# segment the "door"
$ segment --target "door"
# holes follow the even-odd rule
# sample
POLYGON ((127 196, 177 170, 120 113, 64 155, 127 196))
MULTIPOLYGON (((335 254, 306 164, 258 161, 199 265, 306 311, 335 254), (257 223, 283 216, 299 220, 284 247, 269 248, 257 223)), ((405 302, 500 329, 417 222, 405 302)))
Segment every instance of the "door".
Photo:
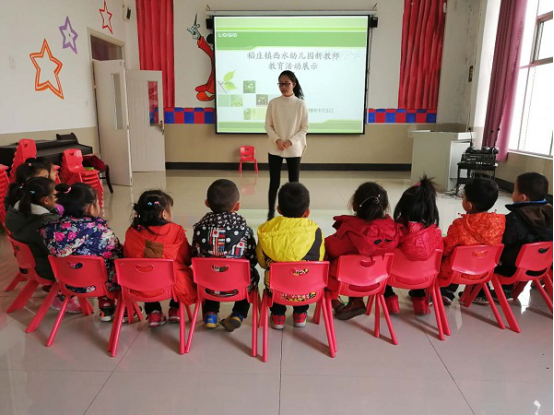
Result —
POLYGON ((131 160, 133 171, 141 172, 156 171, 165 171, 165 147, 163 121, 163 102, 162 71, 126 70, 126 77, 127 93, 129 109, 129 119, 131 146, 131 160))
POLYGON ((110 168, 110 177, 113 184, 132 186, 132 175, 128 116, 124 61, 120 60, 100 61, 93 60, 94 77, 95 81, 99 137, 101 158, 110 168))

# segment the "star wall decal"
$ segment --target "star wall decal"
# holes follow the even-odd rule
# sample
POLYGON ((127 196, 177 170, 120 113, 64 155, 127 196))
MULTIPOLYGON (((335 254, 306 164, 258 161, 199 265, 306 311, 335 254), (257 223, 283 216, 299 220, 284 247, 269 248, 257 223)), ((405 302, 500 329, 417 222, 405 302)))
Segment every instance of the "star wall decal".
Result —
POLYGON ((76 40, 78 36, 77 32, 72 28, 71 23, 67 15, 64 25, 59 27, 61 33, 63 37, 63 48, 71 48, 76 55, 78 53, 77 50, 76 40))
POLYGON ((102 17, 103 22, 102 25, 102 29, 106 28, 113 34, 112 24, 111 21, 112 13, 109 12, 107 5, 106 0, 104 0, 104 8, 99 10, 102 17), (107 25, 106 23, 107 20, 107 25))
POLYGON ((40 52, 33 53, 29 55, 32 62, 36 69, 35 84, 35 90, 38 91, 49 89, 60 98, 64 100, 64 96, 61 83, 60 84, 59 73, 63 66, 62 62, 57 59, 53 56, 47 41, 44 39, 40 52), (54 86, 51 80, 52 74, 58 87, 54 86), (41 82, 42 74, 46 79, 45 81, 41 82), (55 69, 51 70, 54 63, 55 69))

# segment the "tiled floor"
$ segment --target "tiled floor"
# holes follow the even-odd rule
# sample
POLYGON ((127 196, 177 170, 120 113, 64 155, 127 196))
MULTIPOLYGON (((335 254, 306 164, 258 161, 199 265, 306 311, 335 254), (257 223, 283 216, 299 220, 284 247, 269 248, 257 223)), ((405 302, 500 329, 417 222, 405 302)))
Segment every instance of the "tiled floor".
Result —
MULTIPOLYGON (((373 338, 373 318, 363 316, 347 322, 336 321, 338 351, 336 359, 329 358, 324 327, 310 324, 303 330, 293 329, 290 316, 284 332, 270 331, 269 336, 269 362, 250 357, 250 318, 243 328, 231 334, 219 329, 210 333, 199 325, 190 354, 183 356, 177 355, 178 327, 171 324, 151 331, 142 323, 124 327, 117 357, 110 358, 105 350, 111 327, 93 317, 66 315, 53 347, 44 346, 56 314, 52 310, 34 334, 24 332, 45 294, 39 291, 25 309, 7 315, 6 310, 19 289, 9 293, 0 290, 0 415, 21 414, 202 414, 346 414, 552 414, 552 317, 535 290, 526 290, 513 308, 522 330, 521 334, 498 328, 488 307, 476 306, 462 310, 456 301, 447 311, 453 335, 442 343, 436 337, 434 316, 414 317, 406 291, 401 293, 401 314, 392 318, 400 345, 392 345, 383 321, 383 338, 373 338)), ((165 174, 136 174, 134 188, 116 186, 114 195, 106 194, 106 215, 117 234, 123 237, 131 216, 131 203, 147 188, 166 188, 175 198, 175 220, 183 225, 190 235, 192 225, 205 214, 204 200, 207 187, 215 178, 226 177, 235 180, 242 192, 241 211, 253 228, 260 226, 266 215, 267 172, 261 172, 258 178, 248 171, 241 178, 234 172, 172 172, 165 174)), ((362 181, 376 180, 387 189, 393 207, 409 182, 409 173, 351 172, 304 172, 301 181, 311 190, 312 216, 328 236, 332 231, 333 216, 347 212, 347 201, 362 181)), ((15 273, 16 265, 6 238, 1 236, 0 287, 4 287, 15 273)), ((461 199, 440 195, 438 199, 444 231, 461 210, 461 199)), ((496 207, 499 213, 505 213, 504 204, 510 201, 509 195, 503 193, 496 207)), ((231 309, 226 304, 220 313, 225 316, 231 309)))

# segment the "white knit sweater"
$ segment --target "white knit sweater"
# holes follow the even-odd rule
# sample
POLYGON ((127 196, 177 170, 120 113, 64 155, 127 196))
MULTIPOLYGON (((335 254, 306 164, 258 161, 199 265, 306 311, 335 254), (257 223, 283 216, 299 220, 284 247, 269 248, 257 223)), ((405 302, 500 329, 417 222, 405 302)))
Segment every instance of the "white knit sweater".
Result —
POLYGON ((306 134, 308 131, 308 113, 306 105, 304 101, 293 95, 289 97, 281 96, 270 101, 268 105, 266 117, 265 128, 268 135, 268 153, 286 158, 289 157, 301 157, 303 154, 307 145, 306 140, 306 134), (293 145, 283 151, 279 150, 275 142, 280 139, 284 142, 291 141, 293 145))

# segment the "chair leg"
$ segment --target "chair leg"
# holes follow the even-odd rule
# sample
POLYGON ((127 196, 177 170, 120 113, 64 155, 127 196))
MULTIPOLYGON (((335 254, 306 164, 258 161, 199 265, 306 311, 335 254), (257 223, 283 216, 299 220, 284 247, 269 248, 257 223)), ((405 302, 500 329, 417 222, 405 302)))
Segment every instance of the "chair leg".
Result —
POLYGON ((333 358, 337 355, 336 354, 334 343, 333 336, 331 332, 331 326, 329 313, 328 306, 326 302, 324 297, 323 296, 320 300, 322 309, 323 309, 325 327, 328 340, 330 356, 333 358))
MULTIPOLYGON (((439 335, 439 340, 444 341, 444 336, 442 324, 442 318, 441 314, 440 309, 439 307, 435 306, 434 311, 437 323, 437 327, 439 335)), ((432 286, 428 289, 431 293, 431 295, 433 299, 433 302, 436 306, 438 301, 442 301, 442 298, 438 297, 434 286, 432 286)))
POLYGON ((191 326, 189 330, 189 333, 186 346, 185 353, 189 353, 194 333, 197 319, 200 308, 201 309, 202 305, 202 301, 198 298, 194 311, 191 322, 191 326))
POLYGON ((392 342, 394 345, 398 345, 398 343, 392 323, 390 317, 385 301, 383 294, 378 296, 384 315, 391 337, 392 342))
MULTIPOLYGON (((490 306, 497 321, 499 326, 501 329, 505 329, 505 326, 501 318, 497 308, 491 295, 487 284, 485 283, 483 286, 484 291, 490 306)), ((503 292, 501 287, 499 283, 499 288, 501 292, 497 293, 497 295, 499 299, 503 296, 503 292)), ((511 309, 510 311, 509 306, 507 303, 507 301, 504 296, 504 300, 506 300, 507 309, 509 313, 511 313, 511 309)), ((517 322, 514 323, 517 325, 517 322)), ((496 290, 496 285, 495 288, 496 290)), ((506 310, 505 313, 506 315, 506 310)))
POLYGON ((252 357, 257 357, 257 353, 258 327, 258 305, 257 303, 258 299, 258 295, 254 292, 250 292, 252 307, 252 357))
POLYGON ((435 296, 437 300, 434 304, 434 305, 437 309, 438 306, 438 310, 440 314, 442 320, 443 330, 445 335, 449 336, 451 335, 451 331, 449 325, 448 319, 446 314, 444 305, 442 300, 442 296, 440 292, 440 286, 436 283, 434 290, 435 288, 435 296))
POLYGON ((5 289, 5 292, 9 292, 13 290, 19 283, 25 280, 25 276, 24 278, 21 273, 18 272, 18 273, 13 279, 10 283, 5 289))
POLYGON ((32 295, 35 291, 39 284, 35 281, 29 280, 28 282, 7 310, 7 313, 10 313, 14 311, 19 310, 24 307, 32 295))
POLYGON ((93 314, 93 309, 90 303, 86 297, 77 297, 82 310, 84 316, 89 316, 87 315, 93 314))
POLYGON ((113 193, 113 189, 110 178, 110 172, 109 167, 110 166, 106 165, 105 172, 105 177, 110 193, 113 193))
POLYGON ((316 303, 316 307, 314 312, 313 319, 314 323, 318 325, 320 324, 321 307, 321 303, 319 301, 316 303))
POLYGON ((47 341, 46 346, 49 347, 51 346, 58 331, 60 325, 65 313, 67 307, 71 298, 67 295, 61 307, 53 327, 50 335, 47 341))
MULTIPOLYGON (((469 308, 479 293, 486 283, 482 284, 474 284, 469 290, 469 292, 467 296, 463 301, 463 305, 468 308, 469 308)), ((466 291, 468 287, 469 288, 470 287, 466 286, 466 291)))
POLYGON ((366 315, 370 315, 374 299, 374 296, 369 296, 368 301, 368 303, 366 309, 366 315))
POLYGON ((542 286, 538 280, 534 280, 533 282, 549 308, 552 313, 553 311, 553 305, 552 301, 545 290, 542 286))
POLYGON ((492 283, 497 297, 506 319, 511 330, 515 332, 520 333, 521 331, 516 319, 512 311, 509 303, 506 297, 502 288, 502 285, 496 275, 493 275, 492 279, 492 283))
MULTIPOLYGON (((185 306, 184 308, 182 303, 179 308, 180 320, 179 325, 180 333, 179 354, 181 355, 185 354, 186 348, 186 333, 185 312, 185 306)), ((193 324, 192 322, 191 325, 193 324)))
POLYGON ((335 330, 334 323, 333 311, 331 303, 331 294, 332 293, 328 292, 326 298, 325 296, 325 300, 327 304, 328 315, 330 328, 331 328, 331 333, 333 341, 333 346, 336 354, 337 350, 336 334, 335 330))
POLYGON ((262 313, 263 335, 262 354, 263 352, 262 358, 263 362, 267 362, 268 358, 268 344, 267 339, 268 335, 269 315, 269 307, 268 303, 267 294, 264 294, 263 302, 262 307, 262 313))
POLYGON ((375 304, 374 314, 375 312, 374 320, 375 318, 374 327, 374 334, 376 338, 380 338, 380 305, 379 300, 377 297, 374 302, 375 304))
POLYGON ((256 160, 254 160, 255 167, 255 171, 258 175, 258 165, 256 160))
POLYGON ((138 317, 139 322, 140 321, 143 321, 144 319, 142 312, 140 308, 136 302, 133 302, 133 308, 138 317))
POLYGON ((113 340, 109 343, 111 343, 111 357, 115 357, 117 352, 119 340, 122 324, 124 313, 126 306, 122 301, 118 306, 118 311, 116 314, 116 318, 113 323, 116 327, 113 327, 113 340))
POLYGON ((242 172, 242 161, 240 161, 239 164, 239 174, 243 173, 242 172))
POLYGON ((553 298, 553 284, 548 275, 546 275, 546 276, 542 278, 542 282, 544 283, 545 289, 548 294, 551 297, 549 298, 553 298))
POLYGON ((38 328, 44 317, 46 313, 49 309, 56 296, 58 295, 58 290, 59 286, 58 283, 54 283, 51 287, 50 291, 47 296, 42 303, 39 309, 29 325, 25 331, 27 333, 34 332, 38 328))
POLYGON ((126 307, 123 305, 123 301, 121 297, 118 297, 116 304, 116 308, 112 322, 112 326, 107 349, 108 353, 110 353, 113 349, 113 344, 115 336, 114 334, 116 329, 117 316, 119 315, 119 311, 121 307, 126 307))
POLYGON ((190 321, 188 322, 192 322, 192 314, 191 310, 190 305, 186 304, 185 306, 188 320, 190 321))

